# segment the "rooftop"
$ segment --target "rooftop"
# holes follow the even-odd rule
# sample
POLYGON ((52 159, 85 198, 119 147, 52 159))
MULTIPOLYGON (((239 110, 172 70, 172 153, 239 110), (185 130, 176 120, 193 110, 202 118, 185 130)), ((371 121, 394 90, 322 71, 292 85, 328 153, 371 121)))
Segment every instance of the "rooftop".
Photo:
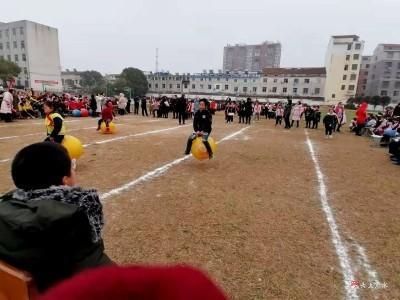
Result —
POLYGON ((356 35, 333 35, 332 38, 352 38, 358 40, 360 37, 356 35))
POLYGON ((263 71, 264 76, 304 76, 304 75, 308 76, 315 75, 319 76, 326 75, 326 69, 323 67, 320 67, 316 68, 265 68, 263 71))

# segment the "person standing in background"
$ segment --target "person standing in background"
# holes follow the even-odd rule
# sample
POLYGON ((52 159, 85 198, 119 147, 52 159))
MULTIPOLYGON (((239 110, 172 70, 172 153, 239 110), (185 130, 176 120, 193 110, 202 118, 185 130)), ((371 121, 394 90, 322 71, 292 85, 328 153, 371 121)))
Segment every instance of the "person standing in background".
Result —
POLYGON ((141 106, 142 112, 142 116, 148 116, 147 105, 147 101, 145 96, 143 96, 141 100, 141 106))
POLYGON ((3 93, 3 99, 1 103, 0 113, 1 119, 2 119, 6 122, 12 122, 12 118, 13 100, 13 90, 11 87, 9 90, 3 93))
POLYGON ((284 112, 285 129, 290 129, 291 127, 290 121, 290 117, 292 109, 292 101, 289 97, 288 100, 288 101, 285 107, 284 112))

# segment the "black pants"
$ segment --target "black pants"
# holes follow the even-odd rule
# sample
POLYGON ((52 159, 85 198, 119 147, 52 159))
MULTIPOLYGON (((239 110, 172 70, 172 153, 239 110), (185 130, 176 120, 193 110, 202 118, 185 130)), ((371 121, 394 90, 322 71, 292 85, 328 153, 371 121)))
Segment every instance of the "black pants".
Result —
POLYGON ((285 116, 284 120, 285 122, 285 128, 290 129, 291 125, 290 124, 290 116, 285 116))
POLYGON ((118 109, 119 116, 120 115, 125 115, 125 109, 118 109))
MULTIPOLYGON (((64 135, 58 135, 53 137, 54 142, 61 144, 64 138, 64 135)), ((49 136, 44 140, 46 141, 50 141, 50 136, 49 136)))
MULTIPOLYGON (((296 120, 296 128, 299 128, 299 122, 300 121, 296 120)), ((293 120, 292 119, 291 126, 292 128, 293 126, 295 121, 293 120)))
POLYGON ((142 105, 142 116, 146 116, 144 115, 148 116, 148 114, 147 107, 143 107, 142 105))
POLYGON ((173 112, 173 119, 176 119, 178 116, 178 111, 177 113, 174 109, 173 112))
POLYGON ((1 119, 5 121, 6 122, 12 122, 12 114, 10 113, 1 113, 0 115, 1 119))
POLYGON ((239 117, 239 123, 245 123, 245 116, 240 114, 239 117))
POLYGON ((316 121, 313 121, 312 129, 318 129, 318 123, 320 122, 316 121))
MULTIPOLYGON (((192 134, 188 139, 186 148, 185 153, 187 155, 189 154, 191 150, 192 144, 194 140, 197 137, 196 134, 192 134)), ((204 144, 206 148, 210 158, 212 157, 213 153, 210 145, 208 141, 204 141, 203 139, 203 144, 204 144)))
POLYGON ((400 159, 400 141, 397 142, 393 141, 389 143, 389 153, 400 159))
POLYGON ((333 129, 334 125, 333 127, 333 124, 325 124, 325 134, 328 135, 332 135, 333 129))
POLYGON ((251 124, 251 115, 246 115, 246 124, 251 124))
POLYGON ((365 124, 357 124, 357 125, 355 129, 355 131, 354 129, 356 135, 361 136, 361 132, 362 130, 365 126, 365 124))
POLYGON ((341 129, 342 124, 338 123, 337 126, 336 131, 339 132, 340 132, 340 127, 341 129))
POLYGON ((312 120, 308 119, 306 121, 306 128, 311 128, 311 124, 312 120))
POLYGON ((179 124, 183 123, 184 125, 185 123, 185 112, 181 111, 179 111, 178 114, 179 124))
POLYGON ((281 126, 282 122, 282 116, 276 116, 276 120, 275 125, 276 127, 279 123, 281 126))
POLYGON ((134 108, 134 114, 137 115, 139 114, 139 105, 135 105, 134 108))

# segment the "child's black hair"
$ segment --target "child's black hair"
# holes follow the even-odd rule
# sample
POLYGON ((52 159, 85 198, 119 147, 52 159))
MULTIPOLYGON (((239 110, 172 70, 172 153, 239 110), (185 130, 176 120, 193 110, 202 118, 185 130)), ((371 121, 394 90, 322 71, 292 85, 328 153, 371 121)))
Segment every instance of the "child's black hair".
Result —
POLYGON ((12 163, 12 170, 11 170, 13 181, 17 188, 28 190, 43 189, 48 188, 53 185, 62 185, 63 176, 71 176, 71 161, 67 151, 63 146, 52 142, 40 142, 28 146, 19 151, 16 155, 12 163))

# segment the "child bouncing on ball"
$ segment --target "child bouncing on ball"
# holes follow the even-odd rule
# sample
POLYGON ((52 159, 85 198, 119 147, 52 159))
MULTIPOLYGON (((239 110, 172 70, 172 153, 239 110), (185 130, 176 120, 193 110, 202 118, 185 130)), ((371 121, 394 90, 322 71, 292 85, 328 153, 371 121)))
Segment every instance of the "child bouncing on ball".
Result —
POLYGON ((59 113, 55 112, 55 110, 54 103, 50 101, 46 101, 43 106, 43 107, 45 114, 45 122, 47 137, 44 141, 49 141, 58 143, 62 143, 63 140, 66 133, 66 129, 63 118, 59 113))
POLYGON ((105 105, 105 106, 102 110, 101 114, 101 118, 98 122, 98 126, 97 130, 98 132, 101 128, 101 124, 104 122, 106 125, 106 131, 109 131, 109 125, 111 121, 112 121, 114 117, 113 108, 113 104, 111 100, 108 100, 105 105))
POLYGON ((213 152, 211 148, 210 144, 208 140, 210 134, 212 130, 212 115, 206 107, 206 99, 201 99, 199 105, 199 110, 195 113, 194 118, 193 124, 194 132, 189 136, 185 153, 185 155, 189 155, 190 153, 193 141, 198 137, 202 137, 203 144, 206 148, 208 153, 209 159, 213 158, 213 152))

